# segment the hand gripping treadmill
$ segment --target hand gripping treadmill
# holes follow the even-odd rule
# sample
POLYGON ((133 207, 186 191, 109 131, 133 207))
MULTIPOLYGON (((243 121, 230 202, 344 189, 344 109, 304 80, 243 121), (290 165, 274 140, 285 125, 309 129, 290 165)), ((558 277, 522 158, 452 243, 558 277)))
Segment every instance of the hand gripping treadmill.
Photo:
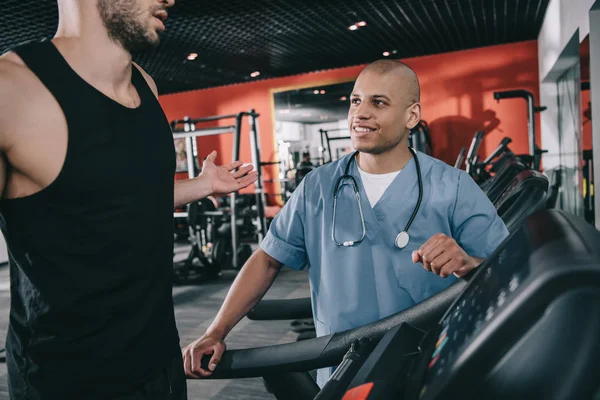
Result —
MULTIPOLYGON (((462 279, 443 292, 405 311, 380 321, 341 333, 295 343, 252 349, 226 351, 212 378, 270 377, 276 388, 274 392, 277 399, 340 399, 347 400, 370 399, 575 399, 598 398, 600 390, 600 233, 582 219, 560 210, 544 210, 529 216, 476 271, 468 281, 462 279), (338 365, 337 369, 321 391, 304 381, 292 379, 311 369, 338 365), (452 295, 451 290, 460 292, 434 324, 430 322, 452 295)), ((210 360, 206 356, 203 366, 210 360)))

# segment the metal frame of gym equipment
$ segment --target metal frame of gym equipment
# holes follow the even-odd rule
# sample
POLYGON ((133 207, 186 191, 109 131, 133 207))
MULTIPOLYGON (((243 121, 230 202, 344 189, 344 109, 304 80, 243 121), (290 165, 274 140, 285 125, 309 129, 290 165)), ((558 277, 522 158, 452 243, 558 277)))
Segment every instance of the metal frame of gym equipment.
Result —
MULTIPOLYGON (((257 219, 259 238, 259 243, 266 233, 266 222, 264 216, 264 194, 261 171, 257 161, 260 159, 258 136, 258 114, 252 110, 248 112, 241 112, 237 114, 204 117, 192 119, 187 117, 181 120, 175 120, 170 123, 174 139, 185 139, 188 167, 188 174, 190 179, 194 178, 195 167, 194 162, 194 150, 196 146, 193 139, 198 137, 227 134, 233 133, 232 162, 238 161, 240 157, 240 149, 242 121, 245 116, 249 117, 250 137, 253 164, 258 173, 258 178, 255 184, 255 191, 257 198, 257 209, 258 215, 257 219), (218 121, 227 119, 235 119, 235 125, 196 129, 195 124, 218 121), (184 131, 176 131, 176 126, 180 124, 184 125, 184 131)), ((237 254, 238 249, 237 214, 236 199, 238 194, 234 191, 230 196, 231 229, 232 243, 232 264, 235 269, 239 268, 237 254)), ((189 213, 174 213, 174 217, 187 217, 189 213)))
POLYGON ((543 106, 535 106, 533 94, 529 91, 525 90, 511 90, 507 91, 493 92, 494 99, 498 102, 503 99, 522 98, 527 101, 527 118, 528 132, 529 154, 532 158, 532 169, 536 171, 540 171, 541 156, 545 151, 539 148, 536 143, 536 134, 535 113, 543 111, 547 108, 543 106))
POLYGON ((351 139, 351 136, 329 137, 329 132, 348 131, 348 128, 339 128, 335 129, 329 129, 327 130, 319 129, 320 134, 321 146, 321 156, 323 165, 329 163, 333 161, 332 156, 330 142, 338 140, 346 140, 351 139), (329 157, 327 161, 325 161, 325 154, 326 150, 329 157), (325 142, 328 145, 325 148, 325 142))

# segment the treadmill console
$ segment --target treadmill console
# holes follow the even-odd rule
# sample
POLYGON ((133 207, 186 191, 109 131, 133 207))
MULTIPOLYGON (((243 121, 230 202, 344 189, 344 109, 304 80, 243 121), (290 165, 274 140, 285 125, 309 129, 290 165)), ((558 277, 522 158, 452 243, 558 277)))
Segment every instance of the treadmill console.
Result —
POLYGON ((508 305, 520 286, 530 273, 529 264, 530 247, 524 231, 518 231, 500 252, 492 259, 482 265, 483 270, 478 272, 473 281, 448 311, 441 321, 441 330, 436 340, 434 350, 430 358, 428 366, 427 379, 420 395, 422 397, 426 394, 428 389, 443 381, 448 377, 450 370, 471 340, 478 335, 485 326, 491 323, 496 313, 508 305))
POLYGON ((378 344, 348 388, 348 399, 353 398, 351 391, 369 390, 361 399, 402 399, 406 400, 477 399, 569 399, 600 398, 600 295, 600 232, 579 218, 560 210, 546 210, 531 216, 481 265, 461 294, 449 308, 436 327, 426 332, 405 323, 391 331, 378 344))

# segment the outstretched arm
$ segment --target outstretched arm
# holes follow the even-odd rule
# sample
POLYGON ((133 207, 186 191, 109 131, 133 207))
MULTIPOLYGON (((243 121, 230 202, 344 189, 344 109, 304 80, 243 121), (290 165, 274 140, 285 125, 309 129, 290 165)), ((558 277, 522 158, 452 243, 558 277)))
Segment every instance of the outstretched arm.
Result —
POLYGON ((248 186, 257 180, 258 176, 257 172, 252 171, 253 167, 252 165, 242 167, 242 162, 238 161, 224 166, 218 166, 213 163, 217 154, 214 150, 204 161, 201 174, 194 179, 175 181, 174 204, 175 208, 214 194, 225 194, 237 191, 248 186), (236 167, 240 169, 235 171, 236 167))

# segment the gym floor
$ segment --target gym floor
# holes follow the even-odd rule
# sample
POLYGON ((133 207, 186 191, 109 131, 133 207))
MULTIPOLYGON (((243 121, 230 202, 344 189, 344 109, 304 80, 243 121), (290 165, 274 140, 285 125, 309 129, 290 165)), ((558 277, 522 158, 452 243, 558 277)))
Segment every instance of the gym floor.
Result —
MULTIPOLYGON (((218 280, 206 283, 174 286, 173 291, 176 318, 182 346, 185 346, 203 334, 216 315, 235 277, 235 272, 227 272, 218 280)), ((262 379, 224 380, 188 380, 188 399, 193 400, 227 400, 231 399, 246 400, 275 398, 265 390, 262 379)), ((251 321, 245 318, 233 329, 226 341, 228 349, 255 347, 296 341, 297 334, 290 329, 290 321, 251 321)), ((306 271, 297 272, 286 268, 280 274, 266 295, 265 299, 278 299, 304 297, 309 295, 308 275, 306 271)), ((9 285, 9 268, 3 265, 0 269, 0 341, 4 341, 8 324, 10 300, 9 285)), ((6 364, 0 363, 0 400, 8 399, 7 375, 6 364)), ((177 249, 186 253, 186 248, 177 249)))

